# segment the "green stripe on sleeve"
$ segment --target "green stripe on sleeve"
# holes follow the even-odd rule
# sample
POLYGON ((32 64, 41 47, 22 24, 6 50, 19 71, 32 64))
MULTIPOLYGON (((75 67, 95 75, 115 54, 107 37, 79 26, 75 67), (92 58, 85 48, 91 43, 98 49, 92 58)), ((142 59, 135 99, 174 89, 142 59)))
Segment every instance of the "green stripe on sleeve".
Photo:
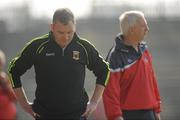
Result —
POLYGON ((12 76, 11 72, 10 72, 13 67, 14 67, 16 62, 21 56, 23 52, 27 47, 29 45, 33 42, 37 40, 44 39, 48 37, 49 35, 50 34, 46 34, 40 37, 37 37, 33 39, 25 45, 25 47, 19 52, 15 58, 14 57, 12 61, 11 61, 9 66, 8 69, 10 80, 11 83, 14 88, 15 86, 14 81, 12 76))
POLYGON ((14 86, 15 88, 14 82, 12 78, 12 75, 13 74, 9 73, 10 82, 13 88, 14 86))
POLYGON ((110 75, 110 71, 108 69, 107 78, 106 76, 105 86, 108 84, 110 75))

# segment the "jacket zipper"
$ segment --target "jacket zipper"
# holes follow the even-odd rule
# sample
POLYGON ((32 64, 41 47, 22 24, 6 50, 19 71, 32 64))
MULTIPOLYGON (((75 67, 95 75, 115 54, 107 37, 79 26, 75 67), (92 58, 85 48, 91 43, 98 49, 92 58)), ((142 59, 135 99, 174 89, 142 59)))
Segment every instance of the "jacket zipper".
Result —
POLYGON ((62 48, 62 56, 64 56, 64 54, 65 48, 62 48))

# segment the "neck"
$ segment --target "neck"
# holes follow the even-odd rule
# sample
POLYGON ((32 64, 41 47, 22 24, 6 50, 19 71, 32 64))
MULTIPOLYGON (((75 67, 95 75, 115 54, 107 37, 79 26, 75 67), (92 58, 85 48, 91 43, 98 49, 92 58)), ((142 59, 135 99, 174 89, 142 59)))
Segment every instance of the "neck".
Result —
POLYGON ((62 48, 66 48, 67 45, 68 47, 69 42, 58 42, 57 40, 58 45, 62 48))
POLYGON ((132 46, 137 52, 138 50, 138 44, 140 43, 136 42, 138 40, 136 40, 131 37, 124 37, 124 44, 129 45, 127 46, 132 46))
POLYGON ((62 48, 66 48, 72 40, 64 41, 59 41, 55 39, 56 43, 62 48))

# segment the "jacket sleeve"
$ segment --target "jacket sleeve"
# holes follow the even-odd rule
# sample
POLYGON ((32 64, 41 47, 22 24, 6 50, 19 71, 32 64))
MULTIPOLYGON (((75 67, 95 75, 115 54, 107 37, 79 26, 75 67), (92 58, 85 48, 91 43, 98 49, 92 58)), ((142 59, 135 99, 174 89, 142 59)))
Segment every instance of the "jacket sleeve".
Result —
POLYGON ((116 117, 121 116, 122 116, 120 101, 120 81, 122 73, 120 72, 112 72, 111 70, 110 75, 110 79, 106 87, 103 95, 103 99, 104 105, 106 116, 108 120, 114 120, 116 117))
POLYGON ((34 62, 35 53, 34 44, 35 43, 27 43, 27 45, 22 49, 21 53, 10 62, 9 69, 8 68, 10 80, 13 88, 17 88, 22 86, 20 78, 20 76, 24 74, 27 70, 31 68, 34 62))
POLYGON ((153 80, 154 84, 154 88, 155 92, 154 90, 156 97, 156 98, 158 105, 155 109, 154 107, 154 111, 157 113, 161 112, 161 100, 158 87, 157 84, 157 82, 154 75, 154 82, 153 80))
POLYGON ((158 105, 155 109, 154 107, 154 111, 157 113, 161 112, 161 100, 159 91, 158 86, 158 85, 155 72, 153 68, 152 59, 151 54, 150 56, 150 52, 149 55, 151 63, 152 73, 153 81, 153 85, 156 98, 158 105))
POLYGON ((155 109, 154 107, 154 111, 157 113, 161 112, 161 100, 159 91, 157 81, 154 70, 152 70, 153 74, 152 72, 153 76, 153 80, 154 90, 156 98, 158 105, 155 109))
POLYGON ((93 45, 88 42, 85 43, 85 44, 88 54, 88 59, 87 68, 92 71, 93 71, 94 75, 97 77, 96 82, 96 84, 100 84, 104 86, 106 86, 107 83, 109 79, 109 74, 110 74, 109 70, 109 66, 107 62, 100 56, 98 52, 93 45))

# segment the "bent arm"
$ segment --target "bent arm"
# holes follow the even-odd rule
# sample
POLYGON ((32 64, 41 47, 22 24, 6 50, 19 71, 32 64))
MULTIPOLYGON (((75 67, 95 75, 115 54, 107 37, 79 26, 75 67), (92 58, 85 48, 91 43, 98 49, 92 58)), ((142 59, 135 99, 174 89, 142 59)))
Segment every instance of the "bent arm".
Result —
POLYGON ((27 98, 26 94, 23 88, 24 87, 20 87, 18 88, 14 88, 14 91, 16 95, 18 101, 23 109, 32 116, 33 116, 34 118, 35 114, 32 109, 31 105, 33 104, 29 102, 27 98))
POLYGON ((93 94, 90 100, 90 102, 92 102, 98 104, 101 98, 105 87, 102 85, 98 84, 97 83, 93 94))

